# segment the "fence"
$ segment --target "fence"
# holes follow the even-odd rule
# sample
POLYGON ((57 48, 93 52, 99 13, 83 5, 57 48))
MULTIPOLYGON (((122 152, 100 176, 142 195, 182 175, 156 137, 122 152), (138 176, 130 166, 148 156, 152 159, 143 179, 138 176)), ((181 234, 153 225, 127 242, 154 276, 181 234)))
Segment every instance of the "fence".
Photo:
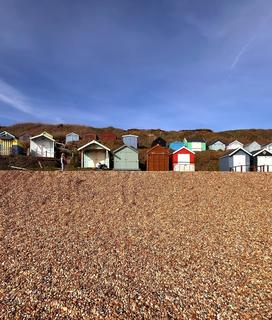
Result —
POLYGON ((260 172, 272 172, 272 165, 260 165, 262 166, 257 166, 257 171, 260 172))
POLYGON ((184 163, 176 163, 178 164, 174 164, 174 171, 178 171, 187 172, 195 171, 195 166, 194 164, 184 163))
POLYGON ((246 172, 250 171, 259 172, 272 172, 272 165, 263 165, 259 166, 245 165, 241 165, 239 166, 235 166, 231 168, 230 169, 231 172, 246 172))
POLYGON ((240 166, 235 166, 231 168, 230 167, 230 171, 235 172, 246 172, 251 171, 251 166, 249 165, 238 165, 240 166))

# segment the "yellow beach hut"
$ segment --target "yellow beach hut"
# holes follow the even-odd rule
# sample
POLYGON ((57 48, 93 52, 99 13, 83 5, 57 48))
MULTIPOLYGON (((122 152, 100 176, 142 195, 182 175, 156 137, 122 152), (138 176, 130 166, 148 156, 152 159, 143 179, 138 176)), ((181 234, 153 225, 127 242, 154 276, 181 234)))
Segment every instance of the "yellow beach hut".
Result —
POLYGON ((25 153, 24 152, 24 145, 13 135, 6 131, 2 131, 4 132, 0 132, 0 155, 5 156, 21 154, 25 153))

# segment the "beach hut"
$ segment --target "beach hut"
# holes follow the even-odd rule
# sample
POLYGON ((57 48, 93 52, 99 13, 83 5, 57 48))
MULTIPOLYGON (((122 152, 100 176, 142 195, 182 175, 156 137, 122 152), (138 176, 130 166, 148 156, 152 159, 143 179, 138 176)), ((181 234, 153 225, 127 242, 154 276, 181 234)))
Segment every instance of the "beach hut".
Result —
POLYGON ((171 149, 173 151, 179 150, 181 148, 185 146, 185 143, 181 141, 174 141, 169 144, 169 149, 171 149))
POLYGON ((79 135, 73 132, 70 132, 72 133, 68 133, 66 136, 65 141, 66 144, 70 142, 80 141, 78 140, 80 139, 79 135))
POLYGON ((111 132, 103 132, 105 133, 101 133, 99 136, 99 140, 107 142, 112 142, 116 140, 117 138, 116 134, 115 134, 111 132))
POLYGON ((195 152, 184 146, 174 152, 173 153, 171 157, 172 159, 172 166, 174 171, 195 171, 195 152))
POLYGON ((250 171, 251 157, 251 153, 246 150, 242 148, 237 148, 239 149, 229 151, 223 156, 219 158, 219 163, 220 171, 226 171, 245 172, 250 171))
POLYGON ((157 144, 157 145, 148 150, 146 154, 147 164, 147 171, 169 171, 169 166, 170 150, 167 148, 160 146, 162 145, 157 144))
POLYGON ((268 151, 272 151, 272 143, 268 143, 270 144, 263 145, 262 148, 263 149, 267 149, 268 151))
POLYGON ((26 132, 24 133, 19 136, 19 140, 24 143, 28 143, 30 142, 31 134, 26 132))
POLYGON ((217 151, 225 151, 226 147, 226 145, 220 140, 215 140, 211 142, 210 142, 208 146, 209 151, 210 150, 217 151))
POLYGON ((97 168, 98 163, 102 164, 105 164, 109 169, 110 165, 110 149, 102 144, 95 140, 94 140, 77 149, 81 152, 81 167, 84 168, 97 168))
POLYGON ((30 138, 30 155, 38 157, 54 158, 55 154, 55 140, 52 135, 46 132, 44 132, 38 135, 37 135, 30 138))
POLYGON ((5 156, 23 154, 24 152, 24 147, 22 143, 13 135, 6 131, 4 131, 0 133, 0 155, 5 156))
POLYGON ((185 146, 189 149, 195 152, 205 151, 206 149, 206 142, 204 138, 200 137, 191 137, 187 139, 184 139, 185 143, 185 146))
POLYGON ((234 141, 230 143, 226 146, 226 150, 235 150, 241 148, 243 148, 244 144, 243 146, 243 143, 242 143, 237 140, 234 141))
POLYGON ((128 146, 130 146, 136 149, 138 148, 138 137, 137 135, 129 134, 127 135, 123 135, 122 138, 124 144, 128 146))
POLYGON ((267 149, 263 149, 261 150, 253 151, 252 154, 253 162, 253 166, 256 171, 261 172, 272 172, 272 151, 270 151, 267 149))
POLYGON ((88 132, 83 135, 83 140, 88 141, 97 140, 97 134, 94 132, 88 132))
POLYGON ((161 137, 159 137, 154 140, 153 141, 151 145, 153 147, 157 145, 159 145, 163 147, 166 147, 167 142, 161 137))
POLYGON ((258 142, 254 141, 250 143, 244 145, 244 149, 250 152, 257 151, 257 150, 261 150, 262 147, 261 146, 258 142))
POLYGON ((114 151, 113 152, 114 169, 117 170, 139 170, 139 161, 138 152, 134 147, 126 145, 124 145, 114 151))

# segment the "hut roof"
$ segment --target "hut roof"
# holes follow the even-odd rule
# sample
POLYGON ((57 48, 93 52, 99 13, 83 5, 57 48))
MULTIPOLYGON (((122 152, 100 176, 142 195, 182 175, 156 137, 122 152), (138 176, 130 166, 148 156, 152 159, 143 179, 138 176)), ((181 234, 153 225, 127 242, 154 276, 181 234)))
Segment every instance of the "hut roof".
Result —
POLYGON ((74 132, 72 132, 65 135, 67 136, 71 135, 75 135, 79 136, 80 135, 74 132))
POLYGON ((225 154, 219 158, 223 158, 227 156, 231 156, 235 154, 236 153, 241 150, 251 156, 253 154, 243 148, 239 147, 241 148, 234 149, 236 150, 229 150, 223 153, 225 154))
POLYGON ((216 142, 220 142, 224 144, 226 144, 226 142, 222 139, 215 139, 208 141, 208 146, 215 144, 216 142))
POLYGON ((272 152, 265 148, 264 149, 256 150, 252 152, 252 154, 254 157, 261 153, 265 151, 265 152, 270 154, 271 156, 272 154, 272 152))
POLYGON ((148 149, 146 153, 150 153, 151 152, 155 149, 159 147, 162 149, 163 149, 169 153, 170 153, 170 150, 168 148, 164 147, 159 144, 154 145, 151 149, 150 147, 149 151, 148 149))
POLYGON ((256 143, 260 145, 257 141, 254 141, 246 144, 244 144, 244 147, 247 147, 254 143, 256 143))
POLYGON ((125 145, 125 144, 113 151, 113 153, 116 153, 121 150, 125 148, 128 148, 137 153, 138 153, 138 150, 131 146, 125 145))
POLYGON ((108 150, 109 152, 110 150, 110 149, 104 145, 95 140, 93 140, 89 142, 79 148, 78 149, 79 152, 81 150, 92 144, 96 144, 103 148, 104 149, 108 150))
POLYGON ((46 132, 44 132, 40 134, 32 137, 29 139, 31 140, 35 139, 39 137, 43 136, 47 138, 52 141, 56 141, 55 140, 52 135, 46 132))
POLYGON ((130 134, 125 134, 127 135, 122 135, 122 137, 137 137, 138 139, 138 135, 130 134))
POLYGON ((234 140, 230 142, 229 145, 233 143, 237 142, 241 144, 244 144, 240 141, 238 140, 234 140))
POLYGON ((3 131, 0 133, 0 137, 1 139, 10 140, 16 139, 16 137, 8 132, 7 131, 3 131))
POLYGON ((151 145, 152 147, 157 145, 158 144, 159 144, 165 147, 167 143, 166 140, 161 137, 156 137, 158 138, 154 139, 151 145))
POLYGON ((188 143, 189 142, 201 142, 203 143, 207 141, 202 137, 196 136, 191 136, 186 139, 188 143))
POLYGON ((264 144, 260 147, 264 148, 266 148, 271 145, 272 145, 272 142, 264 144))
POLYGON ((191 150, 184 146, 173 152, 173 154, 174 154, 178 152, 183 149, 185 149, 189 152, 193 154, 195 154, 195 152, 191 150))

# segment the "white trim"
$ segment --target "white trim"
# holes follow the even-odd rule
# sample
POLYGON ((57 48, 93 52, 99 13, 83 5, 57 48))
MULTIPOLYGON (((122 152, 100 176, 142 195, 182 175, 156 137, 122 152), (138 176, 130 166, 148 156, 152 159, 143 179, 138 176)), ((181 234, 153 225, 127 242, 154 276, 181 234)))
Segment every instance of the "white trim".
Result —
POLYGON ((74 132, 72 132, 67 134, 66 133, 66 137, 70 135, 75 135, 79 136, 80 135, 74 132))
POLYGON ((216 141, 210 144, 208 144, 208 147, 212 146, 219 142, 225 146, 227 145, 220 140, 216 140, 216 141))
POLYGON ((138 135, 128 134, 126 135, 122 135, 122 137, 138 137, 136 138, 140 137, 138 135))
POLYGON ((253 142, 243 145, 245 146, 249 146, 255 143, 259 145, 261 144, 259 143, 258 142, 254 140, 253 142))
POLYGON ((265 149, 268 149, 271 144, 272 146, 272 142, 270 143, 269 143, 265 145, 264 146, 265 149))
POLYGON ((16 139, 16 137, 12 134, 6 131, 2 131, 1 133, 0 131, 0 138, 2 134, 3 135, 8 135, 12 137, 14 138, 12 139, 16 139))
POLYGON ((123 145, 117 149, 113 151, 114 154, 120 150, 121 150, 126 147, 130 149, 138 154, 138 150, 130 146, 123 144, 125 145, 123 145))
POLYGON ((46 132, 44 132, 40 134, 29 138, 31 139, 29 140, 32 140, 39 137, 43 136, 47 138, 52 141, 55 141, 55 139, 50 137, 52 136, 48 133, 46 132))
POLYGON ((268 152, 272 157, 272 152, 267 149, 268 148, 264 148, 258 151, 258 152, 253 155, 253 157, 254 157, 265 151, 268 152))
POLYGON ((195 154, 195 152, 187 148, 187 147, 184 146, 173 152, 173 154, 174 154, 181 150, 181 149, 185 149, 190 152, 190 153, 195 154))
POLYGON ((79 148, 78 147, 78 151, 79 151, 92 144, 94 144, 98 145, 104 149, 108 151, 110 151, 110 149, 105 146, 97 141, 95 140, 91 140, 93 141, 89 142, 86 144, 79 148))
POLYGON ((240 147, 243 148, 244 146, 245 145, 241 142, 237 140, 235 140, 226 145, 226 149, 228 150, 232 150, 233 149, 229 149, 229 146, 235 143, 237 143, 242 146, 240 147))
POLYGON ((238 148, 233 151, 232 152, 221 157, 219 159, 230 156, 234 155, 234 154, 240 150, 244 151, 246 153, 250 156, 252 156, 252 154, 243 148, 241 147, 239 148, 238 148))
POLYGON ((240 147, 236 149, 227 156, 232 156, 234 154, 239 150, 241 150, 245 152, 249 155, 252 156, 252 154, 248 151, 243 148, 244 147, 240 147))

